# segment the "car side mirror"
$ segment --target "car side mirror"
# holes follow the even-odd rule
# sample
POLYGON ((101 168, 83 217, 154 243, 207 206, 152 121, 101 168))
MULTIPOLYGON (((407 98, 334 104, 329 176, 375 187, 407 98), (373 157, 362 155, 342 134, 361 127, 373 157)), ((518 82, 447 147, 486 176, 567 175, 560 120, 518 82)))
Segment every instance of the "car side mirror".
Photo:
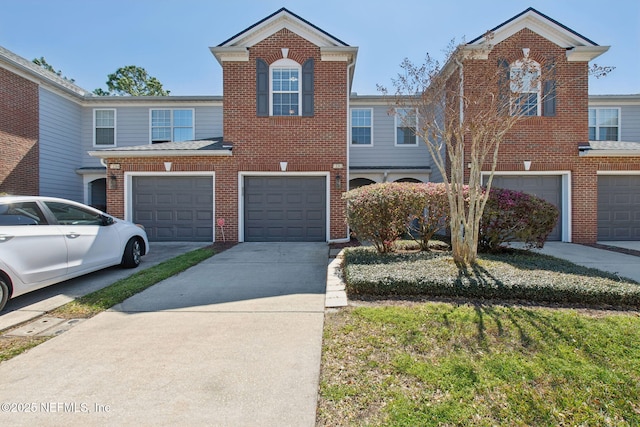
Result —
POLYGON ((103 215, 102 218, 102 225, 105 226, 109 226, 115 223, 114 219, 113 218, 109 216, 103 215))

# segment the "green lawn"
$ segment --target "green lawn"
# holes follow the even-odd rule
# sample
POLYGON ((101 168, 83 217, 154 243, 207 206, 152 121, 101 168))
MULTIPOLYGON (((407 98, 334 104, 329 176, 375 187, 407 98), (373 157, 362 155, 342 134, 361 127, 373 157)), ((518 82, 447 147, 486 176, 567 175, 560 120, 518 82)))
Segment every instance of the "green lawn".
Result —
POLYGON ((326 313, 318 417, 318 425, 463 426, 640 426, 640 285, 616 275, 582 267, 554 258, 524 251, 480 255, 476 266, 459 269, 448 251, 416 252, 404 243, 395 254, 379 255, 370 247, 347 249, 344 258, 344 277, 351 306, 326 313))
POLYGON ((464 426, 529 426, 533 425, 640 426, 640 317, 638 312, 620 312, 579 309, 556 309, 501 305, 405 302, 365 303, 326 314, 318 418, 319 425, 464 426))

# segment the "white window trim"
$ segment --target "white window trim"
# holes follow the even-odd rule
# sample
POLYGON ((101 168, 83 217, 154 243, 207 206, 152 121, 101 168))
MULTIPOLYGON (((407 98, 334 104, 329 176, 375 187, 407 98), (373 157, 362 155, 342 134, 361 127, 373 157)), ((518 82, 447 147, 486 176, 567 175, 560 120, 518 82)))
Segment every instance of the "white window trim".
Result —
MULTIPOLYGON (((618 137, 616 141, 621 141, 621 124, 622 118, 621 116, 622 112, 620 107, 614 107, 594 106, 590 106, 587 110, 595 110, 596 114, 596 122, 595 126, 596 130, 596 137, 595 141, 598 141, 598 136, 600 127, 598 123, 599 115, 599 110, 617 110, 618 114, 617 116, 618 118, 617 131, 618 129, 617 135, 618 137)), ((613 126, 602 126, 608 128, 613 126)))
MULTIPOLYGON (((527 60, 531 63, 527 66, 535 69, 538 75, 537 90, 537 96, 536 115, 526 115, 522 114, 522 117, 533 117, 542 115, 542 85, 540 80, 541 72, 541 68, 539 63, 533 60, 527 60)), ((520 92, 514 91, 510 83, 510 88, 511 96, 510 100, 511 106, 510 106, 512 114, 515 110, 514 101, 513 103, 514 97, 524 94, 534 93, 534 91, 526 91, 520 92)), ((523 67, 524 60, 518 60, 510 64, 509 69, 509 77, 511 82, 512 76, 512 71, 514 68, 518 69, 523 67)))
POLYGON ((155 107, 149 109, 149 145, 153 144, 153 135, 152 128, 153 130, 152 121, 152 111, 163 110, 167 110, 171 111, 170 120, 171 118, 171 135, 173 139, 174 124, 173 123, 173 111, 191 111, 193 123, 192 122, 193 135, 193 139, 196 139, 196 117, 195 108, 184 108, 162 107, 155 107))
POLYGON ((110 147, 117 147, 117 110, 114 108, 94 108, 92 113, 93 117, 93 125, 92 129, 93 137, 92 135, 93 143, 93 147, 99 148, 110 147), (113 126, 114 132, 114 140, 112 145, 100 144, 96 144, 96 111, 113 111, 114 115, 114 122, 113 126))
POLYGON ((397 112, 399 110, 414 110, 416 119, 414 127, 417 131, 418 125, 418 118, 417 109, 413 108, 399 108, 394 109, 394 145, 397 147, 419 147, 418 141, 418 137, 417 132, 414 136, 414 144, 399 144, 397 138, 397 131, 398 127, 403 123, 399 120, 399 116, 397 112))
POLYGON ((298 89, 298 114, 291 116, 302 116, 302 66, 297 62, 288 58, 282 58, 269 65, 269 116, 278 117, 290 117, 288 116, 274 116, 273 111, 273 97, 274 93, 273 88, 273 82, 272 78, 274 69, 281 68, 296 68, 298 71, 299 80, 298 89))
MULTIPOLYGON (((374 121, 373 108, 367 108, 353 107, 350 108, 349 117, 350 124, 349 125, 349 145, 352 147, 374 147, 374 121), (353 128, 352 119, 353 119, 352 112, 355 110, 370 110, 370 116, 371 122, 370 126, 371 132, 371 142, 368 144, 352 144, 352 132, 353 128)), ((363 126, 358 126, 361 127, 363 126)))

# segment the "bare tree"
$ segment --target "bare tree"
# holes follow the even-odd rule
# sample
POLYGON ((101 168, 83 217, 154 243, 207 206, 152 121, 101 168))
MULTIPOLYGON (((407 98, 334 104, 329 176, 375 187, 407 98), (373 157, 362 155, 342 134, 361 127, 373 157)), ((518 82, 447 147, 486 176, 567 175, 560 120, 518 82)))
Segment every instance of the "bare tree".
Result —
MULTIPOLYGON (((556 75, 566 62, 560 56, 529 56, 529 50, 519 47, 516 40, 501 41, 501 52, 518 52, 519 59, 491 57, 493 34, 489 33, 485 35, 486 44, 478 46, 450 44, 443 64, 428 55, 424 63, 418 66, 406 59, 401 65, 403 71, 393 82, 395 93, 392 99, 394 111, 403 111, 399 116, 404 126, 411 129, 426 143, 435 164, 443 178, 450 206, 452 253, 456 263, 468 265, 476 262, 480 221, 498 162, 500 144, 519 121, 531 115, 555 115, 555 100, 561 87, 556 80, 556 75), (482 177, 488 167, 489 176, 483 187, 482 177)), ((605 74, 612 69, 594 66, 594 70, 605 74)), ((588 79, 587 65, 584 73, 577 79, 588 79)), ((378 87, 383 93, 389 94, 385 87, 378 87)))

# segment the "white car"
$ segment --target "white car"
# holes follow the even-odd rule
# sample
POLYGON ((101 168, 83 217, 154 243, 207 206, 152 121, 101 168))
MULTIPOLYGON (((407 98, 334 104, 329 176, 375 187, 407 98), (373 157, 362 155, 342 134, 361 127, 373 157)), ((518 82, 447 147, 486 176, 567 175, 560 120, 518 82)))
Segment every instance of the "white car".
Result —
POLYGON ((135 268, 140 264, 141 256, 149 252, 149 244, 145 230, 140 226, 111 216, 94 208, 72 201, 58 198, 31 196, 0 196, 0 311, 9 299, 56 283, 108 267, 120 264, 124 267, 135 268))

